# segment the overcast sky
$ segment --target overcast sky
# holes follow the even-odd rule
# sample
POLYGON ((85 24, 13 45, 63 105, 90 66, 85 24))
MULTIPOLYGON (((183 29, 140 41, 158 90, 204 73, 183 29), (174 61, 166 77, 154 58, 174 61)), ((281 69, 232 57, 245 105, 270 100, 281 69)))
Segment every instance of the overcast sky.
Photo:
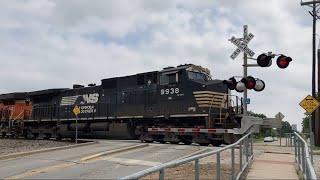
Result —
MULTIPOLYGON (((300 0, 203 0, 199 1, 177 0, 113 0, 1 0, 0 13, 0 85, 0 93, 32 91, 50 88, 71 88, 73 84, 86 84, 93 83, 100 84, 100 80, 106 78, 133 74, 149 71, 160 70, 167 66, 175 66, 187 63, 197 64, 210 69, 213 79, 227 79, 233 76, 242 76, 242 53, 236 60, 231 60, 230 56, 237 47, 227 40, 233 36, 242 37, 244 24, 248 25, 248 30, 255 35, 248 46, 256 53, 255 57, 262 53, 270 51, 291 56, 293 60, 287 69, 281 69, 277 67, 275 61, 270 68, 249 67, 248 74, 261 79, 266 83, 266 89, 261 92, 249 91, 248 96, 251 100, 248 110, 265 114, 271 118, 280 111, 286 116, 284 120, 297 124, 300 130, 304 111, 298 104, 306 95, 311 94, 312 34, 312 18, 308 12, 312 8, 300 6, 300 0)), ((243 94, 233 93, 240 96, 243 94)))

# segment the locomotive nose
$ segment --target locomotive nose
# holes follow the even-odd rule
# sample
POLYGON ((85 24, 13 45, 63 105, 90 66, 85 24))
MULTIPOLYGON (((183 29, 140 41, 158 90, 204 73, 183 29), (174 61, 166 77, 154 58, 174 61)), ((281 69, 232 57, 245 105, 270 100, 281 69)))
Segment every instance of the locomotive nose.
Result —
POLYGON ((205 86, 206 91, 212 91, 217 92, 228 93, 228 89, 226 85, 222 83, 224 81, 220 80, 212 80, 208 82, 205 86))

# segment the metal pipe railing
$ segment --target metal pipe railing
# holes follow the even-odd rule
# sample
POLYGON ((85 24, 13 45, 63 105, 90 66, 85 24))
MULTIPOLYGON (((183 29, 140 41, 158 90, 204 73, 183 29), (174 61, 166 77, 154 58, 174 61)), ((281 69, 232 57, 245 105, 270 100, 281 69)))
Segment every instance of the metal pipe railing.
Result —
POLYGON ((151 173, 159 172, 159 180, 163 180, 165 176, 165 172, 164 174, 166 168, 172 168, 177 166, 183 164, 194 161, 195 165, 194 175, 195 179, 199 179, 199 159, 212 155, 216 155, 217 156, 216 160, 216 179, 220 179, 220 165, 221 156, 220 158, 221 152, 222 152, 226 150, 231 149, 231 156, 232 160, 231 175, 233 180, 235 175, 234 154, 234 150, 235 146, 239 145, 240 153, 240 159, 239 157, 240 165, 240 169, 238 174, 237 175, 236 179, 239 179, 241 175, 249 163, 253 158, 252 143, 253 143, 252 138, 253 134, 249 133, 240 139, 235 143, 219 149, 217 150, 211 151, 201 154, 193 156, 183 159, 172 161, 153 167, 147 169, 121 178, 122 180, 131 179, 138 179, 147 175, 151 173), (247 160, 245 164, 243 166, 242 163, 242 151, 243 147, 241 146, 244 146, 246 151, 245 155, 247 160), (249 144, 250 142, 251 150, 249 150, 249 149, 249 144), (243 143, 243 141, 245 141, 248 143, 243 143), (246 157, 249 156, 251 157, 246 157))
POLYGON ((307 142, 297 133, 295 131, 294 135, 294 139, 295 155, 295 163, 297 164, 298 168, 299 171, 303 174, 303 178, 306 179, 317 179, 314 167, 313 166, 312 159, 310 153, 311 151, 309 150, 307 142))

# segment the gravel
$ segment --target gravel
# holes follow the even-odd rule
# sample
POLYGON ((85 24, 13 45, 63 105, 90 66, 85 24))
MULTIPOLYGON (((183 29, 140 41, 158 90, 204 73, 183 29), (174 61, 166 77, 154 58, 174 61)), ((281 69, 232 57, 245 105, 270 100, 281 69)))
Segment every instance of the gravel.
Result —
POLYGON ((315 171, 318 179, 319 177, 320 179, 320 155, 314 155, 313 158, 315 171))
POLYGON ((47 148, 64 146, 74 144, 74 143, 66 141, 43 140, 37 140, 17 139, 0 139, 0 156, 12 153, 23 152, 29 151, 42 149, 47 148))

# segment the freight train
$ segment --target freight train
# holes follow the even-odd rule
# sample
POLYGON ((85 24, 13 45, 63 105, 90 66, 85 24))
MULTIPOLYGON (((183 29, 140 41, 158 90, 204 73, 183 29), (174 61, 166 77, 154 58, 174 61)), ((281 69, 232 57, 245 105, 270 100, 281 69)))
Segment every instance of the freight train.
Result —
POLYGON ((192 64, 186 64, 175 67, 167 67, 162 70, 143 73, 129 76, 101 79, 101 85, 90 84, 86 87, 82 85, 75 84, 72 89, 66 88, 49 89, 31 92, 4 94, 0 95, 0 136, 4 136, 32 138, 57 139, 68 138, 75 139, 77 129, 77 137, 88 138, 133 139, 139 139, 144 142, 149 142, 157 141, 161 143, 169 142, 175 144, 182 142, 188 144, 195 142, 201 145, 219 145, 223 143, 229 144, 234 142, 243 134, 249 131, 255 120, 243 116, 241 99, 231 95, 226 85, 220 80, 212 78, 208 69, 192 64))

